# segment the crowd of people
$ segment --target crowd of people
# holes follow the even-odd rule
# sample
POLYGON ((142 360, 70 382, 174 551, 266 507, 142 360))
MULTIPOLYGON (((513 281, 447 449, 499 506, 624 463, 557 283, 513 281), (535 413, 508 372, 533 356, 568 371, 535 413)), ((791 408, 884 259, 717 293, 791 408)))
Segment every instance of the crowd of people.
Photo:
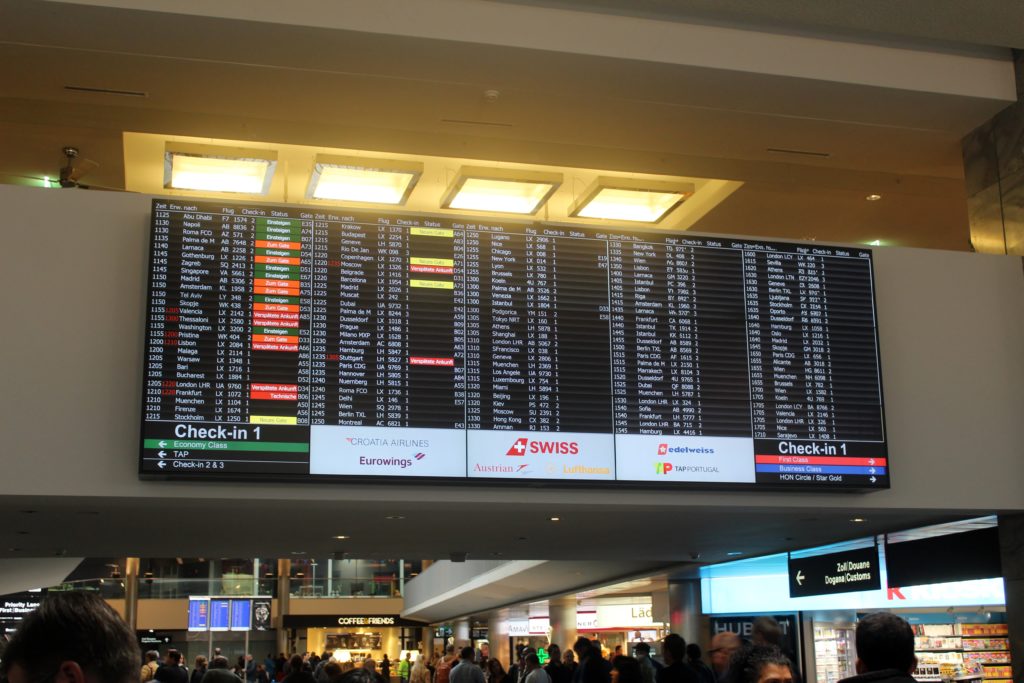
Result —
MULTIPOLYGON (((2 653, 0 680, 9 683, 266 683, 390 683, 395 673, 402 683, 803 683, 791 653, 784 652, 779 624, 769 617, 756 619, 750 641, 745 643, 736 633, 719 633, 711 640, 710 664, 703 662, 700 648, 671 633, 660 642, 660 659, 652 657, 649 643, 636 643, 633 656, 623 653, 620 645, 607 659, 599 642, 580 636, 564 654, 557 643, 547 646, 545 663, 534 647, 521 647, 507 671, 498 658, 478 658, 475 648, 449 646, 443 654, 412 659, 408 653, 396 666, 385 655, 379 666, 372 658, 358 662, 340 662, 325 654, 268 655, 262 663, 245 654, 233 664, 216 649, 212 658, 198 656, 190 670, 179 651, 170 648, 162 657, 154 650, 141 657, 136 637, 117 613, 96 594, 81 592, 52 594, 24 620, 2 653)), ((894 614, 879 612, 860 619, 855 633, 857 675, 838 683, 912 683, 916 663, 913 631, 907 622, 894 614)))

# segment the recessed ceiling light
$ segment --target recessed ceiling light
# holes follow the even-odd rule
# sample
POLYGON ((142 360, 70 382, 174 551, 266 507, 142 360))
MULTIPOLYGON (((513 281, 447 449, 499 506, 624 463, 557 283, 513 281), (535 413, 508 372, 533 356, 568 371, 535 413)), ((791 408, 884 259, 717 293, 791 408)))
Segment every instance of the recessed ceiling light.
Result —
POLYGON ((864 198, 868 201, 877 201, 881 199, 883 197, 879 194, 869 194, 864 198))
POLYGON ((556 516, 554 516, 549 518, 549 521, 556 522, 561 521, 561 518, 556 516))
POLYGON ((422 163, 355 157, 342 157, 317 155, 306 198, 315 199, 397 205, 404 204, 423 171, 422 163))
POLYGON ((390 515, 385 517, 386 520, 402 520, 406 518, 402 515, 390 515))
POLYGON ((443 208, 529 215, 535 214, 558 188, 563 180, 561 174, 521 170, 497 169, 478 167, 461 167, 441 202, 443 208))
POLYGON ((741 551, 731 551, 726 553, 727 556, 732 557, 739 556, 743 554, 743 552, 741 551))
POLYGON ((273 151, 175 143, 167 143, 164 158, 164 188, 201 191, 252 194, 266 194, 269 190, 277 160, 277 153, 273 151))
POLYGON ((859 517, 855 517, 850 519, 851 522, 858 523, 862 523, 868 521, 864 518, 859 517))
POLYGON ((607 177, 598 177, 583 194, 570 210, 570 216, 649 223, 656 223, 695 192, 695 185, 687 183, 607 177))
POLYGON ((336 535, 335 534, 334 539, 341 540, 345 540, 350 538, 350 536, 346 535, 336 535))
POLYGON ((306 553, 306 551, 291 551, 291 554, 294 555, 305 555, 306 553))

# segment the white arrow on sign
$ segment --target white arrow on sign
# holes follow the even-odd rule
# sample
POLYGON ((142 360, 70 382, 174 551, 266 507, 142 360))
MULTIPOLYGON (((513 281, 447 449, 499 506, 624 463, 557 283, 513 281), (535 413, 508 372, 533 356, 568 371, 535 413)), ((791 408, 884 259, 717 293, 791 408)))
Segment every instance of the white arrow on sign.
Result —
POLYGON ((872 476, 871 476, 869 480, 871 483, 875 483, 877 481, 876 477, 872 476))
POLYGON ((162 469, 166 467, 166 461, 159 461, 158 464, 158 466, 162 469))
POLYGON ((158 452, 158 456, 161 458, 165 458, 166 456, 166 452, 162 450, 158 452))
POLYGON ((805 578, 803 574, 802 575, 802 570, 798 570, 798 572, 795 578, 799 586, 802 586, 803 581, 805 578))
POLYGON ((871 474, 875 474, 876 473, 876 469, 873 467, 872 466, 869 470, 869 471, 871 474))
POLYGON ((868 461, 869 465, 874 465, 876 462, 874 458, 870 458, 868 461))
POLYGON ((164 448, 167 446, 167 442, 163 440, 161 440, 158 444, 158 445, 160 448, 164 448))

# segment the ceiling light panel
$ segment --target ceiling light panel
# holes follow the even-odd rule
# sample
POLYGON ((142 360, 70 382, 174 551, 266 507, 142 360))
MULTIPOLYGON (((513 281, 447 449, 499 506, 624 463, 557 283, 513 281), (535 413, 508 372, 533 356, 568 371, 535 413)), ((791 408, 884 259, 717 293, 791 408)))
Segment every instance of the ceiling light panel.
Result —
POLYGON ((165 150, 164 169, 164 188, 210 192, 219 192, 264 195, 269 191, 277 161, 277 153, 257 150, 199 145, 181 145, 168 143, 165 150))
POLYGON ((394 205, 404 205, 423 172, 422 163, 354 157, 333 157, 318 154, 307 192, 307 199, 394 205))
POLYGON ((442 207, 450 209, 531 215, 536 213, 558 188, 563 180, 561 174, 515 170, 463 167, 449 188, 442 202, 442 207))
POLYGON ((598 177, 569 211, 571 216, 578 217, 648 223, 657 223, 676 207, 694 193, 694 184, 609 177, 598 177))

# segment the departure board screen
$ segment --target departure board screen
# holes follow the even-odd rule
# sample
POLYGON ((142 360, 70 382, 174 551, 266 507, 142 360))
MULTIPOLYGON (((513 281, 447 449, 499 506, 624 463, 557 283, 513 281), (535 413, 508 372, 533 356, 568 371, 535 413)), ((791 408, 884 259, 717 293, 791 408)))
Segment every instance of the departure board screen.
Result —
POLYGON ((642 230, 382 213, 157 199, 153 203, 140 475, 197 478, 375 477, 407 481, 526 480, 530 482, 808 488, 888 488, 889 478, 870 250, 642 230))

